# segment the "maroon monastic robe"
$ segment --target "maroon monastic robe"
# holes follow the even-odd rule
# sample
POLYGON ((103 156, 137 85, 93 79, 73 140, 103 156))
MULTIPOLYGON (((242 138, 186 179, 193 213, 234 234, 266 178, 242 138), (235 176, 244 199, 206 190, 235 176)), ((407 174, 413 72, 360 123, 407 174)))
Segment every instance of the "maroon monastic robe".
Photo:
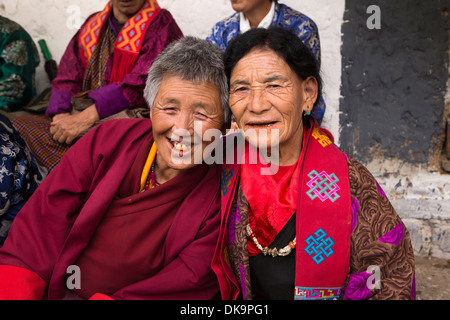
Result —
POLYGON ((210 265, 219 231, 220 185, 216 166, 198 165, 160 186, 141 194, 137 193, 140 175, 145 159, 153 141, 150 120, 146 119, 109 120, 93 130, 71 147, 58 166, 44 181, 16 218, 4 246, 0 250, 0 298, 36 298, 61 299, 75 296, 66 286, 68 266, 80 264, 82 287, 84 268, 88 288, 77 292, 86 298, 95 293, 106 294, 114 299, 210 299, 218 293, 218 284, 210 265), (152 215, 161 216, 167 214, 165 221, 156 222, 152 215), (137 260, 135 264, 129 264, 128 258, 137 260), (155 259, 146 258, 147 251, 150 256, 155 254, 155 259), (94 283, 95 274, 99 274, 98 281, 94 283), (151 228, 153 218, 156 228, 151 228), (108 278, 111 283, 105 288, 108 278))

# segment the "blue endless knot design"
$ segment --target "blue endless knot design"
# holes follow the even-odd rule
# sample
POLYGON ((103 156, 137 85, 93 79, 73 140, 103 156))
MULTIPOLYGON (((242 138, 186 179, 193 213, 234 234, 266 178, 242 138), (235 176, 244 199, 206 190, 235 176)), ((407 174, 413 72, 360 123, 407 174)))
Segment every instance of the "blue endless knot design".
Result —
POLYGON ((318 198, 323 202, 328 199, 334 202, 340 197, 337 192, 341 189, 336 183, 340 181, 334 173, 328 175, 324 170, 319 174, 316 170, 312 170, 307 176, 311 179, 306 185, 311 189, 305 193, 307 193, 311 200, 318 198))
POLYGON ((305 241, 308 245, 304 249, 309 256, 313 255, 312 260, 318 265, 335 252, 330 248, 335 244, 329 236, 327 236, 326 232, 320 228, 313 234, 309 236, 305 241))

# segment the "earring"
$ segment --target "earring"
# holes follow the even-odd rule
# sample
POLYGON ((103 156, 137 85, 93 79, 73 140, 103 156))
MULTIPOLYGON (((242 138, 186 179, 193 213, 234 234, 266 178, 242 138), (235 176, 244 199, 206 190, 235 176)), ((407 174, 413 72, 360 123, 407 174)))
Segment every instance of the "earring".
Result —
POLYGON ((307 110, 308 111, 304 111, 304 115, 307 116, 309 116, 311 113, 311 111, 307 110))

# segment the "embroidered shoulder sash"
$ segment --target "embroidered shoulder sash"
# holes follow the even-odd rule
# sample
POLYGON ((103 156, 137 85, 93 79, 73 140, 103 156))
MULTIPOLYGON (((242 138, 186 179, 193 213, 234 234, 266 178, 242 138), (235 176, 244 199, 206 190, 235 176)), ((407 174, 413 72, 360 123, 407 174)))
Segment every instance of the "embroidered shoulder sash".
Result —
POLYGON ((347 159, 343 153, 335 146, 326 134, 315 124, 304 138, 306 147, 301 163, 300 175, 298 187, 296 225, 297 230, 296 257, 296 273, 294 298, 298 300, 325 299, 336 299, 342 296, 349 266, 350 252, 351 222, 351 206, 347 159))

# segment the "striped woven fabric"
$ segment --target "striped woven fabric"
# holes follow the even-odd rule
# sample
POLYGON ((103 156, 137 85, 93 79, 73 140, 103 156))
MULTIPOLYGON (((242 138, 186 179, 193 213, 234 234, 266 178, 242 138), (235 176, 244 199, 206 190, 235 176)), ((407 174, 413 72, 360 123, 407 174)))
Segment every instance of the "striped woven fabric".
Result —
POLYGON ((67 145, 58 143, 51 138, 50 131, 49 132, 51 120, 45 116, 33 115, 31 116, 19 117, 11 121, 15 127, 19 132, 31 150, 38 163, 48 169, 49 172, 58 164, 65 151, 70 147, 67 145))
POLYGON ((104 86, 105 85, 105 81, 104 77, 106 70, 108 60, 113 52, 114 48, 114 44, 116 40, 116 37, 112 29, 108 23, 105 31, 102 34, 98 44, 93 54, 87 64, 85 75, 83 83, 83 91, 94 90, 104 86))

